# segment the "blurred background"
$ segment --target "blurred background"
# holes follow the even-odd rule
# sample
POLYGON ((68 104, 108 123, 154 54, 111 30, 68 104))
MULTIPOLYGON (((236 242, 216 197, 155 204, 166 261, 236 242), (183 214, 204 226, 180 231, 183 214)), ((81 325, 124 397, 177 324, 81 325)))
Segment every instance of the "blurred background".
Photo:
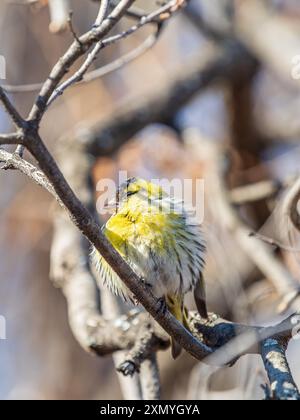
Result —
MULTIPOLYGON (((229 199, 228 205, 242 223, 289 246, 298 245, 298 238, 282 220, 280 203, 290 179, 299 173, 300 97, 300 3, 295 0, 191 0, 187 8, 168 22, 154 47, 132 63, 102 78, 70 89, 48 111, 41 128, 42 136, 55 156, 57 140, 67 132, 93 127, 108 118, 114 118, 117 107, 140 98, 145 101, 153 91, 157 92, 177 77, 181 80, 198 58, 206 58, 207 52, 229 58, 224 62, 230 70, 219 68, 220 75, 204 89, 195 90, 164 124, 153 122, 110 155, 99 156, 93 173, 94 181, 104 178, 117 179, 119 170, 127 170, 129 174, 149 178, 207 178, 205 193, 205 228, 208 239, 207 287, 210 310, 230 320, 251 324, 268 325, 280 319, 279 308, 283 297, 272 281, 253 262, 239 243, 216 204, 216 192, 211 184, 211 153, 219 153, 229 199), (239 187, 255 184, 253 200, 241 197, 239 187), (271 192, 258 196, 262 181, 267 181, 271 192)), ((16 171, 0 171, 0 314, 6 318, 6 340, 0 340, 0 398, 65 399, 119 399, 122 395, 111 357, 102 359, 85 352, 73 337, 68 324, 66 303, 60 290, 55 288, 49 278, 49 255, 53 231, 52 226, 55 205, 51 196, 16 171)), ((47 0, 28 5, 21 1, 2 1, 0 7, 0 54, 6 58, 7 78, 2 84, 16 85, 42 82, 73 39, 69 29, 54 34, 47 0)), ((266 383, 266 376, 259 356, 244 356, 235 367, 213 372, 202 367, 186 353, 174 362, 168 352, 159 353, 163 398, 178 399, 194 398, 255 399, 264 397, 260 385, 266 383)), ((98 68, 137 46, 151 33, 151 28, 144 28, 128 39, 103 51, 92 66, 98 68)), ((92 1, 70 0, 74 29, 80 34, 90 28, 99 7, 92 1)), ((300 275, 298 253, 281 250, 275 253, 273 258, 283 263, 297 284, 300 275)), ((23 116, 28 113, 37 92, 11 93, 11 97, 23 116)), ((289 359, 296 382, 300 385, 299 352, 300 342, 292 341, 289 348, 289 359)), ((138 0, 135 5, 147 12, 158 6, 154 0, 138 0)), ((10 123, 4 111, 0 109, 1 132, 10 131, 10 123)), ((131 22, 125 17, 117 30, 125 29, 131 22)))

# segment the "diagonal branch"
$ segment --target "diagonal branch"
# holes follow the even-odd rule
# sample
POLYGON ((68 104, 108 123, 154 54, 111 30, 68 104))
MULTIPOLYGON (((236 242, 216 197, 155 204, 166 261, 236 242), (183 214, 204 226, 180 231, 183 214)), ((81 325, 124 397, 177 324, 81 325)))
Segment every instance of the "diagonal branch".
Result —
POLYGON ((0 100, 2 103, 6 111, 11 118, 15 125, 19 128, 24 128, 24 121, 16 109, 13 105, 1 86, 0 87, 0 100))

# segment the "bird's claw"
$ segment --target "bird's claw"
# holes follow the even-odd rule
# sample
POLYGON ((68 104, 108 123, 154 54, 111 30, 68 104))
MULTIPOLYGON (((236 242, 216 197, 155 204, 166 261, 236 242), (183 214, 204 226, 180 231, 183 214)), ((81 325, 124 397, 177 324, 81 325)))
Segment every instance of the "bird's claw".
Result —
POLYGON ((131 361, 124 361, 119 367, 118 365, 117 371, 122 373, 125 376, 131 376, 131 377, 137 372, 138 372, 137 366, 131 361))
POLYGON ((141 278, 139 278, 142 283, 148 288, 151 289, 153 288, 153 285, 151 283, 147 282, 146 278, 142 276, 139 277, 141 278))
POLYGON ((165 315, 167 311, 167 305, 166 301, 164 297, 162 297, 157 300, 157 314, 160 315, 165 315))

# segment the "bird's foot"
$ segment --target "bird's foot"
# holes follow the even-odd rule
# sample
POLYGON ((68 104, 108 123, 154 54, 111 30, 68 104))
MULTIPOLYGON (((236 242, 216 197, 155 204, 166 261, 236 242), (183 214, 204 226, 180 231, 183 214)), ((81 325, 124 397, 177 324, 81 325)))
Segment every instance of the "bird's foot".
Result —
POLYGON ((142 276, 138 277, 140 278, 140 280, 147 288, 152 289, 153 287, 153 285, 152 284, 147 282, 146 278, 142 276))
POLYGON ((135 364, 131 361, 124 361, 121 365, 117 367, 117 371, 122 373, 124 376, 128 376, 132 377, 134 374, 139 372, 139 370, 135 364))
POLYGON ((157 300, 157 314, 160 315, 165 315, 167 311, 167 305, 166 301, 164 297, 162 297, 157 300))

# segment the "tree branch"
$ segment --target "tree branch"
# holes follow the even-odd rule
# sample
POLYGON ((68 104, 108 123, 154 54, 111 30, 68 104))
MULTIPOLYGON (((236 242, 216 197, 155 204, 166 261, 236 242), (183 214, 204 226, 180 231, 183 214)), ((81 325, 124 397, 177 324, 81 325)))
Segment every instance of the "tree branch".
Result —
MULTIPOLYGON (((77 86, 85 83, 89 83, 97 79, 105 76, 113 72, 122 68, 144 54, 148 51, 154 46, 158 39, 160 35, 162 30, 163 24, 158 24, 155 32, 147 37, 144 42, 139 45, 131 51, 125 54, 121 57, 101 67, 86 73, 82 75, 82 79, 75 80, 77 86)), ((34 92, 39 91, 42 87, 44 83, 33 83, 35 84, 13 85, 2 85, 2 88, 8 93, 21 93, 34 92)), ((70 83, 68 87, 76 86, 70 83)), ((61 87, 56 90, 58 91, 61 90, 61 87)), ((52 96, 56 93, 54 92, 52 96)), ((48 102, 48 107, 50 105, 48 102)))
POLYGON ((100 5, 98 13, 96 20, 94 24, 94 27, 96 27, 100 26, 103 22, 106 16, 109 6, 109 0, 102 0, 100 4, 100 5))
POLYGON ((29 120, 35 123, 36 127, 39 124, 46 110, 48 102, 55 89, 73 64, 77 61, 78 58, 88 51, 89 48, 95 43, 102 39, 115 25, 124 15, 129 7, 133 4, 134 0, 121 0, 99 27, 93 28, 79 38, 79 43, 76 39, 60 59, 53 68, 47 80, 43 85, 40 91, 37 99, 29 115, 29 120))
POLYGON ((18 132, 14 133, 8 134, 0 134, 0 145, 5 145, 18 144, 24 141, 24 138, 22 134, 18 132))
POLYGON ((287 344, 277 336, 270 338, 263 341, 261 345, 261 351, 262 357, 270 382, 271 398, 277 400, 300 400, 300 393, 293 379, 286 357, 286 350, 287 344))
POLYGON ((159 367, 158 367, 156 354, 153 353, 149 358, 142 363, 140 371, 142 389, 143 395, 143 399, 148 401, 151 400, 160 400, 160 396, 161 392, 160 382, 159 367))
POLYGON ((24 121, 18 112, 12 104, 8 97, 1 86, 0 87, 0 100, 2 103, 6 111, 11 118, 15 125, 19 128, 24 128, 24 121))

